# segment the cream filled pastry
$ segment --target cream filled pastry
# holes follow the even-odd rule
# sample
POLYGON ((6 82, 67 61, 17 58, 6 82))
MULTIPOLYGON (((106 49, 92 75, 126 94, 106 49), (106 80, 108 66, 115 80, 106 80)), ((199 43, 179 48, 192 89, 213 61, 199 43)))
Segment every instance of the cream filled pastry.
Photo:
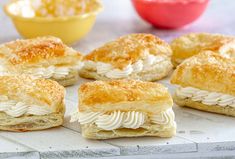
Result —
POLYGON ((25 75, 21 75, 17 76, 0 76, 0 130, 17 131, 21 131, 40 130, 62 125, 63 121, 64 111, 64 88, 56 82, 51 80, 43 79, 25 75))
POLYGON ((160 39, 152 35, 148 34, 132 34, 123 36, 114 41, 108 43, 97 49, 96 49, 86 56, 85 56, 83 60, 84 64, 80 72, 80 76, 87 78, 100 79, 98 80, 119 79, 138 79, 148 81, 154 81, 162 78, 166 76, 172 69, 172 65, 170 59, 171 53, 172 53, 169 45, 160 39))
POLYGON ((176 126, 174 113, 172 109, 173 102, 170 95, 165 87, 157 83, 145 82, 125 79, 127 80, 99 81, 91 82, 83 84, 79 89, 79 102, 78 111, 75 111, 71 116, 71 122, 79 122, 82 128, 82 135, 87 138, 96 139, 104 139, 124 137, 153 136, 166 137, 170 137, 174 135, 176 131, 176 126))
POLYGON ((46 37, 40 37, 33 39, 22 40, 18 40, 10 42, 0 45, 0 59, 1 63, 0 68, 0 75, 12 75, 25 74, 32 75, 36 77, 47 78, 55 80, 61 84, 65 86, 74 84, 77 80, 78 76, 78 71, 82 64, 81 60, 82 56, 76 51, 71 48, 67 47, 60 39, 53 37, 48 36, 46 37))
POLYGON ((235 107, 235 96, 234 96, 227 94, 215 92, 212 92, 191 87, 187 87, 183 88, 178 88, 176 91, 176 96, 182 99, 184 99, 188 98, 192 100, 193 101, 200 102, 207 105, 216 105, 224 107, 227 106, 231 107, 235 107))
POLYGON ((172 63, 176 66, 181 63, 186 59, 199 53, 202 51, 212 51, 220 54, 225 57, 230 58, 235 58, 235 38, 234 36, 230 36, 218 34, 202 33, 191 33, 179 37, 175 39, 171 42, 171 47, 173 52, 172 59, 172 63))
POLYGON ((234 59, 229 59, 218 54, 210 51, 206 51, 192 57, 186 60, 181 64, 176 69, 172 76, 171 83, 179 85, 175 93, 174 100, 178 105, 182 106, 186 106, 201 110, 223 114, 233 116, 235 116, 235 63, 234 59))

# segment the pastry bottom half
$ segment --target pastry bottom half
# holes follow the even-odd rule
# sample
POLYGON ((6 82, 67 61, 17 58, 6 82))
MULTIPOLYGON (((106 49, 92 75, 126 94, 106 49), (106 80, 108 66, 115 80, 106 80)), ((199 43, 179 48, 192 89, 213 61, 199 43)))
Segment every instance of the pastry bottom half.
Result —
POLYGON ((10 116, 3 112, 0 112, 0 130, 14 131, 21 132, 36 130, 41 130, 59 126, 62 125, 64 119, 63 118, 64 114, 62 113, 54 113, 46 115, 37 115, 39 116, 33 115, 26 115, 19 117, 15 118, 10 116))
POLYGON ((221 114, 230 116, 234 116, 235 118, 235 108, 231 107, 228 106, 224 107, 217 105, 206 105, 200 102, 196 102, 191 100, 190 98, 182 99, 178 97, 175 94, 173 98, 175 103, 180 106, 184 106, 200 110, 209 112, 221 114))
POLYGON ((62 101, 58 106, 56 111, 58 111, 56 113, 52 113, 45 115, 25 115, 18 117, 13 117, 8 115, 4 112, 0 112, 0 130, 12 131, 21 132, 37 130, 41 130, 59 126, 62 125, 64 120, 65 106, 64 102, 62 101))
MULTIPOLYGON (((157 64, 151 68, 146 71, 137 73, 135 74, 131 74, 131 75, 126 78, 128 79, 133 79, 145 81, 156 81, 161 79, 165 77, 172 71, 172 67, 173 67, 170 60, 166 60, 162 62, 157 64)), ((85 70, 87 69, 82 69, 79 71, 79 75, 84 78, 92 79, 103 80, 109 80, 111 79, 107 77, 99 74, 98 75, 96 71, 85 70)))
POLYGON ((91 139, 109 139, 113 138, 130 137, 150 136, 163 137, 168 138, 174 136, 176 133, 176 124, 170 125, 165 127, 157 125, 144 125, 140 128, 136 129, 122 128, 116 129, 111 131, 103 130, 99 128, 94 124, 84 124, 86 125, 81 125, 83 137, 91 139))
POLYGON ((71 71, 67 76, 66 76, 62 78, 50 78, 55 81, 56 81, 63 86, 69 86, 75 84, 78 80, 78 71, 76 70, 71 71))

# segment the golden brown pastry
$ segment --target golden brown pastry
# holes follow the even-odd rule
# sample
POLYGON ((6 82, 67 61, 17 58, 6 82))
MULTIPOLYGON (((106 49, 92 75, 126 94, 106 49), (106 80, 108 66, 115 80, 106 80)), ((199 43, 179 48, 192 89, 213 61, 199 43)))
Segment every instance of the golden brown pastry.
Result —
POLYGON ((187 34, 173 40, 171 44, 171 47, 173 51, 172 60, 173 65, 176 66, 186 59, 192 56, 197 54, 202 51, 207 51, 205 50, 213 51, 227 57, 235 58, 235 37, 218 34, 202 33, 190 33, 192 34, 187 34))
POLYGON ((89 78, 101 80, 116 79, 138 79, 146 81, 154 81, 162 78, 168 75, 168 74, 172 69, 172 65, 170 59, 172 52, 170 46, 166 43, 160 39, 150 34, 132 34, 123 36, 96 49, 83 58, 84 65, 80 71, 80 76, 85 78, 89 78))
POLYGON ((174 113, 172 109, 173 102, 171 97, 166 88, 160 84, 156 83, 131 80, 123 79, 125 80, 102 81, 98 81, 82 84, 78 91, 79 95, 79 102, 78 111, 72 114, 71 122, 77 121, 81 124, 82 134, 85 138, 96 139, 104 139, 124 137, 152 136, 167 137, 172 137, 176 131, 176 124, 174 120, 174 113))
POLYGON ((17 131, 21 131, 40 130, 58 126, 62 125, 65 108, 64 105, 64 95, 65 89, 60 85, 56 82, 51 80, 45 79, 35 78, 31 76, 23 75, 19 76, 0 76, 0 130, 17 131))
POLYGON ((23 40, 23 39, 10 42, 0 45, 0 59, 1 63, 0 68, 0 74, 2 75, 11 74, 9 75, 27 74, 32 75, 36 77, 49 78, 57 81, 61 84, 65 86, 74 84, 77 80, 78 76, 78 68, 80 67, 80 63, 82 56, 76 51, 71 48, 67 47, 60 39, 49 36, 44 37, 40 37, 32 39, 23 40))
POLYGON ((171 83, 179 85, 174 96, 174 102, 181 106, 185 106, 195 108, 200 110, 233 116, 235 116, 235 60, 226 58, 216 53, 210 51, 206 51, 192 57, 186 60, 181 64, 177 68, 173 74, 171 79, 171 83))

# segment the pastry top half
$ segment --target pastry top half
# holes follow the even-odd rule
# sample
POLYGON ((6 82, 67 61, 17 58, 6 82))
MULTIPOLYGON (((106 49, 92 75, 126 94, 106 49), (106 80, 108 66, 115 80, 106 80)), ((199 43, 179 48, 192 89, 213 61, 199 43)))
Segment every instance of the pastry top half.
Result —
POLYGON ((2 68, 8 70, 15 72, 20 71, 20 72, 24 69, 29 69, 32 67, 43 67, 45 68, 50 66, 63 67, 61 66, 67 67, 74 66, 78 64, 82 58, 81 54, 71 48, 67 46, 58 38, 50 36, 46 36, 44 37, 40 37, 32 39, 22 39, 10 42, 0 45, 0 57, 2 68))
POLYGON ((89 82, 81 85, 79 89, 79 112, 102 112, 107 113, 115 111, 123 111, 121 112, 134 111, 145 112, 151 114, 159 113, 168 109, 172 107, 173 103, 172 99, 166 88, 162 85, 157 83, 137 81, 135 80, 115 80, 111 81, 101 81, 89 82))
POLYGON ((205 51, 186 60, 181 64, 177 67, 171 78, 171 83, 179 85, 182 87, 191 87, 196 88, 201 90, 205 90, 211 92, 217 92, 235 96, 235 60, 226 58, 216 53, 209 51, 205 51))
POLYGON ((50 113, 63 113, 64 109, 64 101, 65 91, 64 87, 60 85, 56 82, 51 80, 45 79, 37 79, 31 76, 23 75, 19 76, 0 76, 0 101, 1 105, 0 106, 1 111, 3 111, 12 116, 17 117, 27 113, 29 110, 28 114, 38 115, 42 115, 50 113))
POLYGON ((171 42, 171 47, 173 51, 172 59, 174 63, 181 63, 183 60, 199 53, 199 52, 207 50, 216 52, 226 57, 235 57, 235 37, 231 36, 223 35, 219 34, 201 33, 190 33, 192 34, 187 34, 175 39, 171 42))
POLYGON ((170 47, 167 43, 160 39, 150 34, 131 34, 129 35, 123 36, 114 41, 106 43, 106 44, 101 47, 97 49, 96 49, 86 56, 85 55, 84 60, 96 62, 100 62, 107 63, 111 64, 114 68, 122 69, 126 67, 130 64, 132 64, 138 61, 138 60, 146 58, 149 55, 154 55, 154 56, 158 55, 167 56, 165 57, 171 56, 172 52, 170 47))

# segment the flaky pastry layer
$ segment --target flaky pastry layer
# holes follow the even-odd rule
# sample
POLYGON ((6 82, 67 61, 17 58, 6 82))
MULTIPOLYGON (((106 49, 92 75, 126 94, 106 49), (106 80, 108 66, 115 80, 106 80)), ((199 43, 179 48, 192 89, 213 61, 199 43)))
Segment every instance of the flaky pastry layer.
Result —
POLYGON ((35 78, 31 76, 22 75, 20 76, 0 76, 0 94, 2 95, 6 95, 10 100, 21 101, 28 104, 34 104, 39 105, 46 106, 50 107, 52 111, 56 113, 59 112, 63 112, 64 110, 64 101, 65 91, 64 87, 60 85, 56 82, 51 80, 45 79, 35 79, 35 78))
POLYGON ((154 55, 158 55, 163 54, 169 56, 171 56, 172 52, 170 47, 167 43, 160 39, 150 34, 128 34, 130 35, 126 35, 119 38, 114 41, 109 42, 99 48, 96 49, 84 57, 84 60, 89 60, 97 62, 98 61, 110 64, 116 68, 122 69, 126 67, 128 65, 133 63, 146 56, 146 52, 147 52, 154 55))
POLYGON ((188 59, 178 66, 174 72, 171 78, 171 83, 174 84, 180 85, 182 87, 192 87, 213 92, 217 92, 231 95, 235 96, 235 60, 233 59, 229 59, 221 56, 221 55, 208 51, 207 52, 203 52, 188 59))
POLYGON ((187 34, 179 37, 175 39, 171 42, 171 47, 173 52, 172 59, 174 66, 176 66, 182 62, 184 60, 203 51, 209 50, 217 53, 221 53, 221 54, 226 56, 235 57, 235 46, 234 48, 235 42, 235 37, 218 34, 202 33, 190 33, 192 34, 187 34))
MULTIPOLYGON (((156 64, 157 65, 152 66, 152 68, 147 71, 142 71, 137 73, 133 73, 126 78, 127 79, 133 79, 145 81, 156 81, 161 79, 167 76, 172 70, 172 65, 169 59, 164 61, 156 64), (164 67, 160 66, 163 65, 164 65, 164 67)), ((79 72, 79 75, 82 77, 91 79, 104 80, 111 80, 111 79, 103 75, 98 74, 97 71, 93 71, 85 69, 81 69, 79 72)))
POLYGON ((8 115, 2 112, 0 112, 0 130, 14 131, 21 132, 36 130, 41 130, 59 126, 62 125, 64 118, 64 113, 54 113, 46 115, 41 116, 29 115, 25 115, 21 117, 15 118, 8 115))
POLYGON ((88 125, 83 125, 81 126, 82 130, 82 136, 86 138, 93 139, 107 139, 125 137, 133 137, 148 136, 167 137, 171 137, 175 135, 176 133, 176 125, 173 125, 166 128, 162 127, 159 127, 159 125, 146 125, 140 128, 136 129, 134 129, 122 128, 110 131, 106 131, 98 128, 95 124, 92 124, 88 125))
POLYGON ((157 83, 147 82, 132 80, 115 80, 111 81, 101 81, 89 82, 81 85, 78 92, 79 96, 79 112, 111 112, 117 110, 124 111, 137 111, 149 113, 155 113, 163 111, 168 108, 172 107, 173 103, 172 99, 166 88, 162 85, 157 83))
POLYGON ((82 55, 76 51, 71 48, 67 46, 58 38, 50 36, 43 36, 45 37, 40 37, 32 39, 22 39, 10 42, 0 45, 0 59, 2 62, 1 64, 4 69, 11 73, 22 73, 25 69, 29 69, 36 66, 40 67, 59 66, 73 66, 77 64, 82 59, 82 55))

